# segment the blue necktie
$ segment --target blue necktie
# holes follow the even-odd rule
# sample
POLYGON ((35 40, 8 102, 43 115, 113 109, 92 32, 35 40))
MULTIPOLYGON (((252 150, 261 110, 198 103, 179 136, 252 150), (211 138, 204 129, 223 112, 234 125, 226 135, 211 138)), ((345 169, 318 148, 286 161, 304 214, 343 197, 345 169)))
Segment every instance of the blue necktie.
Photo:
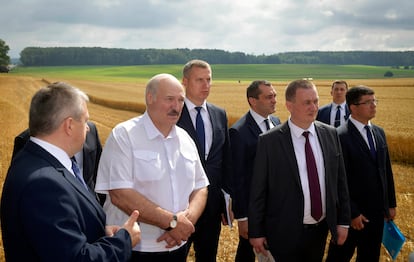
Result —
POLYGON ((336 127, 340 126, 341 121, 340 120, 340 112, 341 106, 339 105, 338 104, 335 118, 334 127, 336 127))
POLYGON ((371 156, 374 158, 372 159, 376 159, 376 150, 374 144, 373 139, 370 128, 367 124, 364 128, 366 129, 367 136, 370 150, 371 156))
POLYGON ((203 156, 203 160, 205 156, 205 132, 204 123, 201 115, 201 111, 202 107, 195 107, 196 111, 197 109, 196 122, 196 131, 198 139, 200 146, 201 154, 199 155, 203 156))
POLYGON ((306 162, 308 177, 308 181, 310 193, 311 203, 311 216, 318 222, 322 215, 322 207, 321 194, 317 168, 313 152, 311 146, 309 142, 309 130, 302 133, 306 140, 305 145, 305 150, 306 162))
POLYGON ((266 130, 269 130, 270 129, 269 120, 270 119, 265 119, 264 121, 266 126, 266 130))
POLYGON ((89 191, 88 187, 85 182, 81 174, 80 175, 80 170, 78 165, 77 164, 75 157, 71 157, 72 165, 72 169, 75 175, 75 176, 80 183, 89 191))

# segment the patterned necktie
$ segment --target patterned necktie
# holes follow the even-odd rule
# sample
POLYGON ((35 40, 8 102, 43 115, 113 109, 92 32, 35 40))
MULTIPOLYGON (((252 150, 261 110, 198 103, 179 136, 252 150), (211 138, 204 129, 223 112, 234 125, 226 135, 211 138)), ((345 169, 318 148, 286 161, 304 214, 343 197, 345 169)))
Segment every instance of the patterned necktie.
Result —
POLYGON ((338 104, 335 118, 334 127, 336 127, 340 126, 341 120, 340 122, 340 118, 341 106, 339 105, 338 104))
POLYGON ((85 182, 81 174, 80 175, 80 170, 78 165, 77 164, 75 157, 71 157, 72 167, 73 173, 74 171, 75 176, 80 183, 89 191, 88 187, 85 182))
POLYGON ((201 156, 205 157, 205 132, 204 123, 201 115, 201 111, 202 107, 195 107, 196 111, 197 109, 196 122, 196 131, 199 143, 200 144, 201 156))
POLYGON ((372 136, 370 127, 367 125, 363 128, 365 128, 366 132, 369 145, 371 156, 374 158, 372 159, 376 159, 376 150, 374 145, 373 138, 372 136))
POLYGON ((269 119, 265 119, 264 121, 266 126, 266 130, 269 130, 270 128, 269 119))
POLYGON ((309 188, 310 192, 311 204, 311 216, 318 222, 322 215, 322 207, 321 194, 318 175, 316 164, 312 149, 308 138, 310 131, 306 131, 302 133, 306 140, 305 145, 306 164, 307 168, 309 188))

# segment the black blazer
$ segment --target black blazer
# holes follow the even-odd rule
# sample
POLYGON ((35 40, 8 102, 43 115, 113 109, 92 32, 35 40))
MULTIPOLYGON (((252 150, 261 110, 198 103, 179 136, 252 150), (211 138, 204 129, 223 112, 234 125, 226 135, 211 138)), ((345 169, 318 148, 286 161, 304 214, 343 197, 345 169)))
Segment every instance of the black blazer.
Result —
POLYGON ((228 122, 225 110, 207 102, 207 108, 212 126, 213 132, 212 144, 207 159, 203 156, 200 155, 200 146, 197 137, 196 131, 192 122, 187 106, 184 105, 179 121, 177 123, 178 126, 186 130, 187 132, 194 141, 198 149, 199 155, 205 171, 210 183, 208 187, 208 198, 206 207, 204 213, 216 213, 218 207, 221 212, 224 208, 224 204, 223 195, 220 189, 224 189, 228 193, 232 194, 231 189, 232 185, 231 178, 231 162, 230 146, 228 130, 228 122))
MULTIPOLYGON (((87 133, 85 142, 83 146, 83 176, 85 181, 92 191, 94 191, 97 172, 98 165, 100 157, 102 151, 102 147, 95 124, 91 122, 88 122, 89 132, 87 133)), ((25 145, 30 137, 29 129, 27 129, 15 137, 13 151, 12 155, 12 159, 14 159, 17 153, 22 150, 25 145)))
POLYGON ((1 223, 5 257, 7 261, 89 261, 96 259, 103 261, 126 261, 130 256, 132 247, 130 237, 127 231, 123 229, 116 233, 114 237, 106 237, 105 231, 106 219, 104 211, 91 193, 86 190, 66 168, 51 154, 35 143, 28 141, 23 149, 14 158, 8 171, 3 188, 1 203, 1 223))
MULTIPOLYGON (((331 124, 330 121, 331 112, 333 103, 329 103, 329 104, 323 106, 319 108, 316 120, 317 120, 329 125, 331 124)), ((345 105, 345 113, 344 117, 346 121, 349 118, 350 112, 348 105, 345 105)))
MULTIPOLYGON (((298 168, 289 126, 286 122, 259 136, 251 189, 248 220, 249 234, 250 238, 266 237, 270 250, 284 250, 291 253, 302 235, 303 223, 304 198, 301 185, 298 168)), ((322 150, 325 168, 326 210, 326 220, 334 240, 337 236, 336 225, 350 225, 350 216, 349 197, 342 154, 339 139, 335 128, 315 120, 315 127, 322 150)))
POLYGON ((396 201, 393 174, 385 134, 382 128, 372 124, 372 130, 375 141, 377 152, 376 160, 372 158, 369 148, 361 134, 353 123, 348 120, 346 124, 339 127, 338 132, 342 147, 347 175, 348 181, 351 205, 351 214, 353 219, 361 214, 368 215, 373 212, 378 215, 378 211, 382 212, 389 217, 389 208, 396 208, 396 201))
MULTIPOLYGON (((236 219, 243 218, 248 216, 248 205, 250 193, 250 188, 253 171, 253 168, 258 138, 262 132, 250 112, 248 112, 243 116, 229 129, 229 133, 231 145, 232 161, 234 163, 233 168, 233 197, 232 202, 234 215, 236 219)), ((270 119, 275 127, 280 124, 279 118, 272 115, 270 115, 270 119)))

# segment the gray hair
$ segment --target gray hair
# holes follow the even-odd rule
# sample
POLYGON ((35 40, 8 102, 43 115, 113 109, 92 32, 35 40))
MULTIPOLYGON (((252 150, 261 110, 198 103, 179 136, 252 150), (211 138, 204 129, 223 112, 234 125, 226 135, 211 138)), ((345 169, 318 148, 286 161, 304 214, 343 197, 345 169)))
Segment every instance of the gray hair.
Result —
POLYGON ((63 82, 55 82, 37 91, 32 98, 29 113, 29 128, 31 136, 36 136, 42 134, 49 134, 56 130, 65 118, 72 117, 77 120, 80 120, 84 109, 83 107, 84 103, 89 101, 88 96, 82 91, 63 82))

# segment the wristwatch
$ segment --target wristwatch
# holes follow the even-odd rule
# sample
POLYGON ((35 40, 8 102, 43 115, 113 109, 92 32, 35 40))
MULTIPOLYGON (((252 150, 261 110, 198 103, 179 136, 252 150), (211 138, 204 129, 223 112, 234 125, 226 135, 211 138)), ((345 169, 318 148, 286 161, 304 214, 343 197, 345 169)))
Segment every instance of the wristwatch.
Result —
POLYGON ((164 230, 169 231, 173 229, 177 226, 177 217, 174 213, 173 218, 170 222, 169 225, 170 226, 166 229, 164 230))

